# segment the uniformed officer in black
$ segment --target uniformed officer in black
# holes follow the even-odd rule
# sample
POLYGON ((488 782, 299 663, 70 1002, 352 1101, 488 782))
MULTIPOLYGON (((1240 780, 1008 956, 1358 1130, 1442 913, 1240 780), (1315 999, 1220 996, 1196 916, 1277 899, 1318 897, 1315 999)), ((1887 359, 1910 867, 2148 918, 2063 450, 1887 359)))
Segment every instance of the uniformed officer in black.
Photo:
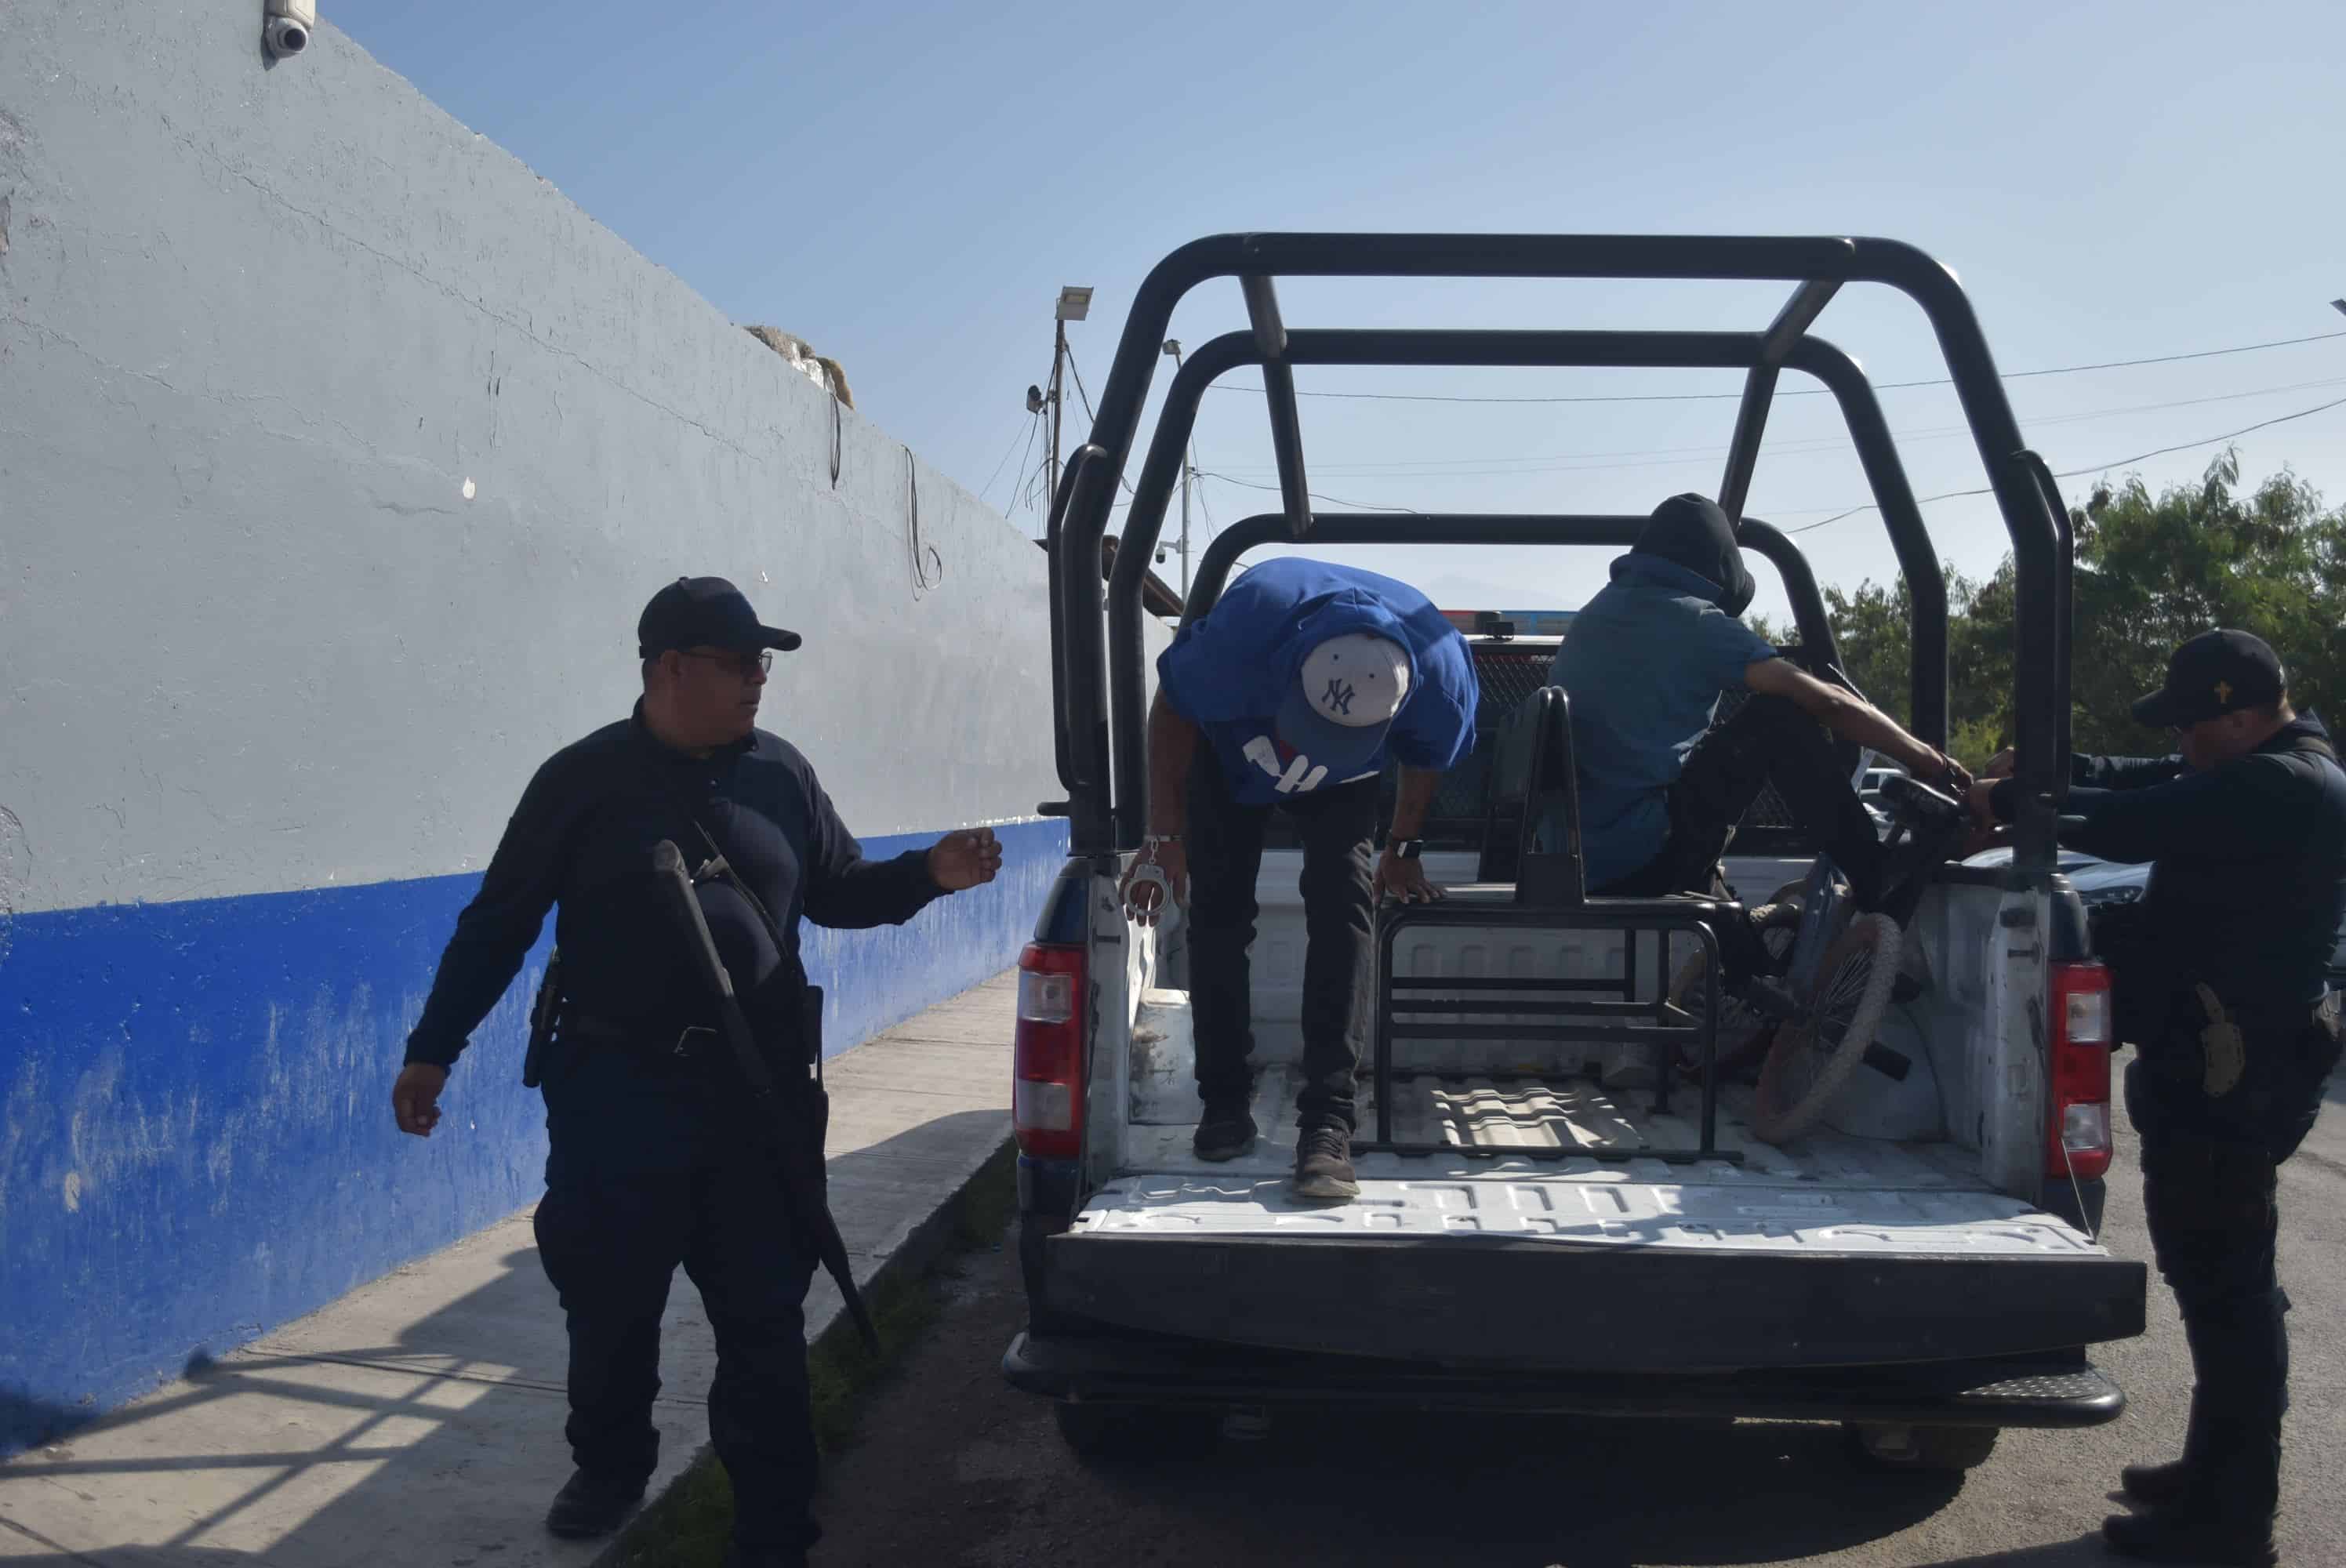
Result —
POLYGON ((746 598, 722 578, 681 579, 655 595, 638 623, 644 694, 633 715, 557 752, 535 775, 444 953, 393 1095, 401 1130, 429 1136, 449 1067, 516 973, 553 904, 563 974, 558 1058, 542 1067, 550 1141, 546 1193, 534 1221, 543 1263, 566 1310, 570 1342, 568 1437, 576 1468, 546 1518, 555 1533, 578 1538, 612 1532, 639 1499, 656 1465, 658 1327, 678 1263, 698 1285, 717 1341, 718 1365, 709 1400, 710 1435, 735 1493, 735 1561, 745 1568, 800 1563, 819 1532, 809 1512, 817 1461, 809 1416, 802 1308, 816 1254, 793 1224, 717 1024, 717 1000, 654 892, 652 846, 671 839, 698 867, 720 851, 790 945, 778 952, 766 919, 725 880, 701 882, 697 896, 753 1027, 776 1065, 798 1050, 803 976, 795 950, 800 917, 840 929, 905 922, 939 896, 994 880, 1002 853, 990 830, 963 831, 887 861, 866 861, 800 751, 754 725, 773 653, 800 647, 797 634, 760 625, 746 598))
MULTIPOLYGON (((2174 1464, 2127 1466, 2123 1488, 2145 1511, 2106 1522, 2106 1542, 2124 1554, 2166 1562, 2270 1564, 2287 1377, 2286 1299, 2276 1277, 2277 1171, 2312 1127, 2341 1051, 2325 973, 2346 907, 2346 778, 2320 721, 2292 712, 2282 667, 2269 645, 2244 632, 2218 629, 2188 641, 2172 655, 2163 688, 2134 705, 2137 720, 2175 734, 2178 755, 2153 759, 2076 758, 2065 811, 2084 818, 2062 840, 2106 860, 2153 864, 2145 899, 2097 942, 2112 967, 2120 1036, 2137 1046, 2125 1078, 2128 1113, 2140 1133, 2146 1213, 2157 1265, 2178 1299, 2197 1376, 2184 1457, 2174 1464)), ((2009 778, 1975 786, 1974 807, 2008 821, 2019 801, 2009 778)))

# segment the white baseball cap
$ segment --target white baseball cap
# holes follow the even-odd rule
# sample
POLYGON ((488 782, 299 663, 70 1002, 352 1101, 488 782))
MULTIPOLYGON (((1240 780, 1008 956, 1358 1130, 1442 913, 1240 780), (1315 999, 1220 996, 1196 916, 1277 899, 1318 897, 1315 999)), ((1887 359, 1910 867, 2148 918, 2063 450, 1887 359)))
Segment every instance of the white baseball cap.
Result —
POLYGON ((1338 778, 1351 777, 1368 767, 1383 745, 1386 731, 1405 703, 1411 687, 1412 666, 1407 650, 1392 639, 1363 632, 1343 634, 1317 645, 1307 656, 1277 718, 1280 739, 1338 778))

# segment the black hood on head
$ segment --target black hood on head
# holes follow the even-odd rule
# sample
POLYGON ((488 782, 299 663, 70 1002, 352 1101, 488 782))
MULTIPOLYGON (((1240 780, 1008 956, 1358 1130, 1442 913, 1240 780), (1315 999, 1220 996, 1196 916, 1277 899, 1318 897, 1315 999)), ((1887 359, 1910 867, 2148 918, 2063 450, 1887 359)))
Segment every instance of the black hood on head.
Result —
POLYGON ((1744 565, 1733 526, 1715 500, 1686 493, 1668 499, 1657 507, 1633 546, 1632 553, 1659 556, 1696 574, 1719 588, 1713 601, 1729 616, 1739 616, 1754 597, 1757 584, 1744 565))

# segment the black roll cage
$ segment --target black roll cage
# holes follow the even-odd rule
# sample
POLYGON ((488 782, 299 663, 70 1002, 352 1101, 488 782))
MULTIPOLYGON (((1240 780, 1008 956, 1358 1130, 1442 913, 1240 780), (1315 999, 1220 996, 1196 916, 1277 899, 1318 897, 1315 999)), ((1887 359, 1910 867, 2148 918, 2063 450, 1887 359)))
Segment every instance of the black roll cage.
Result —
POLYGON ((1616 515, 1315 514, 1311 505, 1292 372, 1299 364, 1739 368, 1748 373, 1719 494, 1744 545, 1779 569, 1811 662, 1836 657, 1821 596, 1803 555, 1784 533, 1742 514, 1780 371, 1800 370, 1822 383, 1841 407, 1912 601, 1911 695, 1913 733, 1936 747, 1946 745, 1947 603, 1942 567, 1871 383, 1853 359, 1809 330, 1843 283, 1881 282, 1912 298, 1931 321, 2011 540, 2015 567, 2014 743, 2025 792, 2012 868, 2016 878, 2043 881, 2054 871, 2054 824, 2068 782, 2071 526, 2047 464, 2025 446, 1972 306, 1952 273, 1924 252, 1897 241, 1866 238, 1250 233, 1207 237, 1178 249, 1154 268, 1137 293, 1086 442, 1073 454, 1054 498, 1049 525, 1056 763, 1068 799, 1041 809, 1070 819, 1071 853, 1108 858, 1137 848, 1144 830, 1147 781, 1142 588, 1203 393, 1226 371, 1254 364, 1261 370, 1284 508, 1226 529, 1204 555, 1184 621, 1209 608, 1241 551, 1270 542, 1628 545, 1644 518, 1616 515), (1287 329, 1280 316, 1275 280, 1315 276, 1781 280, 1797 286, 1771 324, 1757 332, 1287 329), (1099 550, 1175 306, 1197 285, 1219 276, 1239 280, 1251 330, 1217 337, 1189 355, 1168 389, 1102 599, 1099 550))

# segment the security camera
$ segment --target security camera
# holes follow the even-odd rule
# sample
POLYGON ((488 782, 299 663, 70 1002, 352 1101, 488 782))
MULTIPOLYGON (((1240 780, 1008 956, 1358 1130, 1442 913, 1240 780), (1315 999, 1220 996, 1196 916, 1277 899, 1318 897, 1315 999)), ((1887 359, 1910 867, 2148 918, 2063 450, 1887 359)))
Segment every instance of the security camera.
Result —
POLYGON ((266 0, 267 11, 264 31, 264 43, 273 57, 283 58, 302 53, 308 46, 317 21, 315 0, 266 0))

